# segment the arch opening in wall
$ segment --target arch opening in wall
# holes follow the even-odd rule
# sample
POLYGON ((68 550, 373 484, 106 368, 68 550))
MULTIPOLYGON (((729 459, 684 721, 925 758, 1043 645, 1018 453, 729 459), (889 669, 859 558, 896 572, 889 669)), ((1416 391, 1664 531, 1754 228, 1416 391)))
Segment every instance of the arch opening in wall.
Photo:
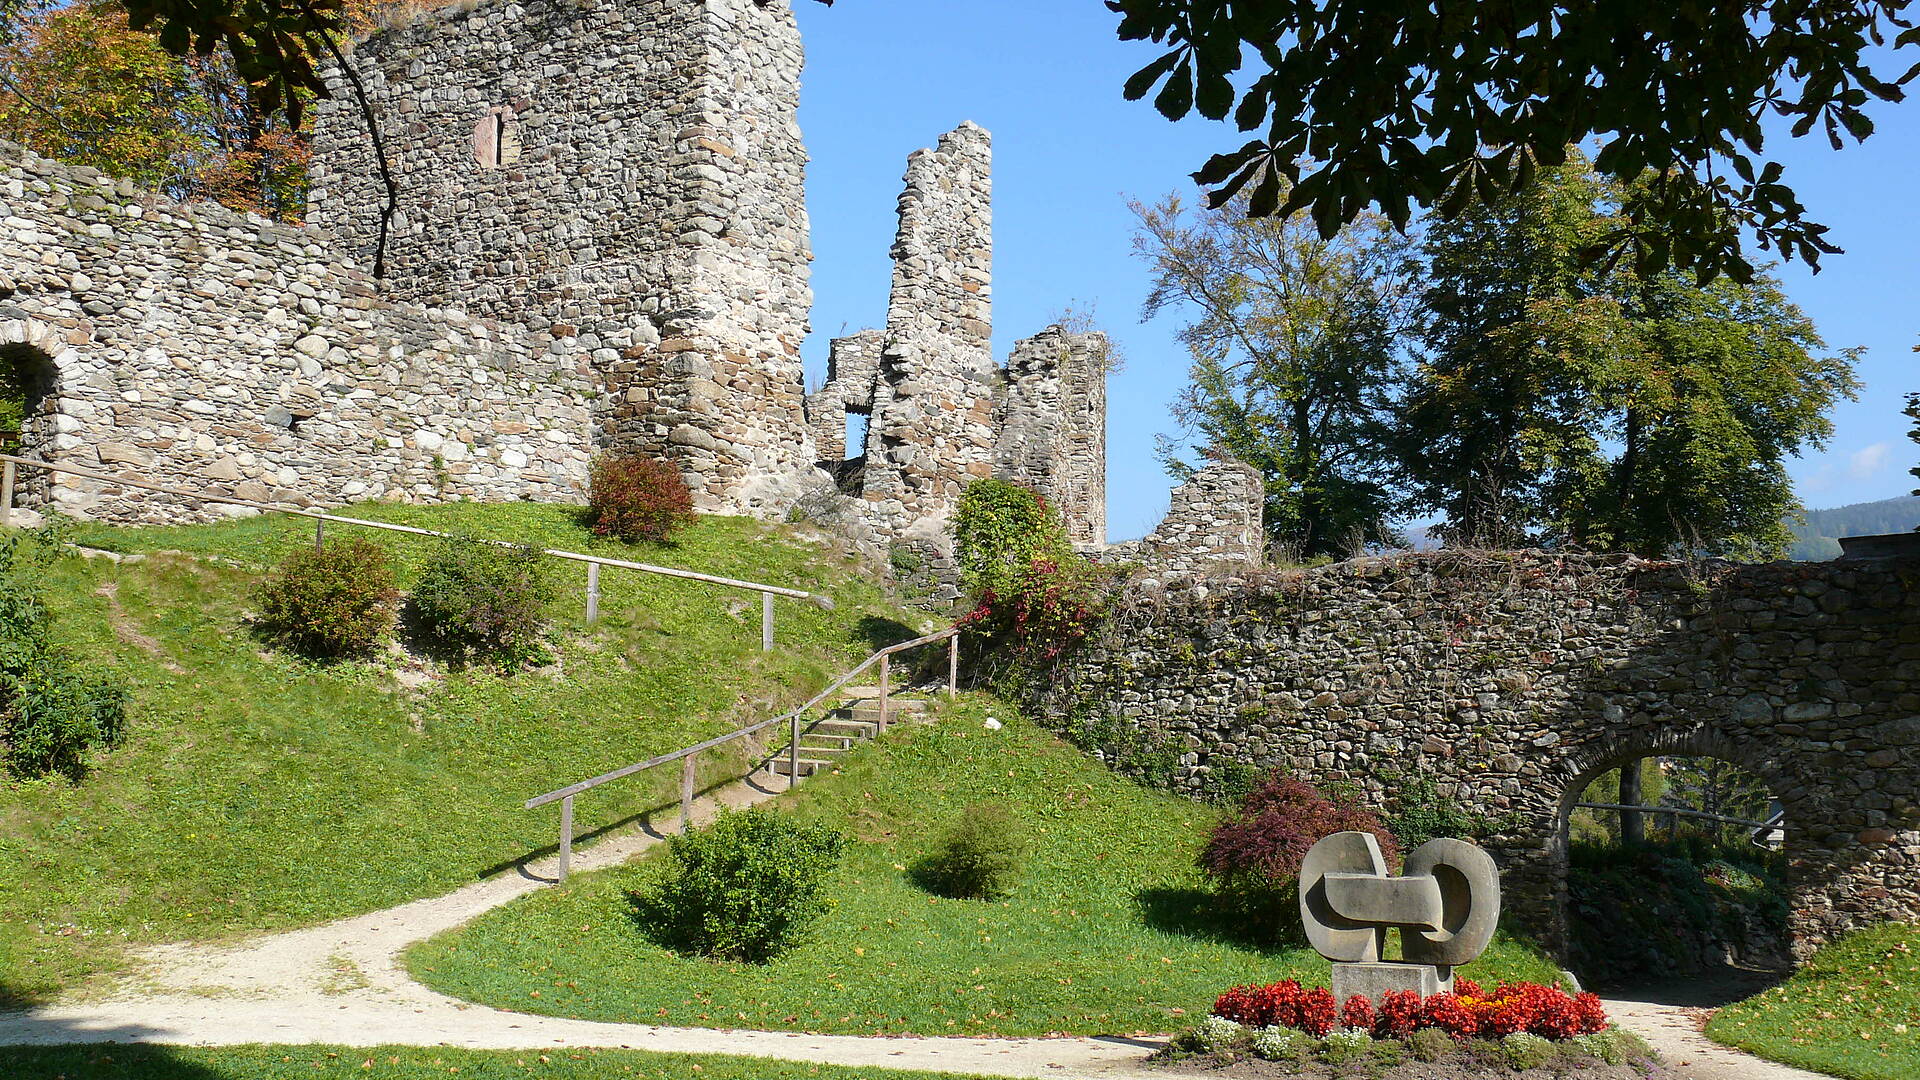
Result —
POLYGON ((1790 845, 1797 845, 1794 816, 1778 794, 1787 788, 1759 762, 1750 768, 1722 753, 1664 751, 1619 753, 1573 780, 1563 798, 1557 846, 1564 861, 1568 963, 1584 983, 1604 989, 1627 987, 1691 988, 1684 993, 1723 993, 1733 1001, 1782 978, 1792 967, 1790 845))
MULTIPOLYGON (((0 342, 0 453, 44 461, 53 461, 58 399, 58 371, 52 356, 39 346, 25 342, 0 342)), ((39 505, 47 501, 50 477, 43 470, 22 469, 17 479, 16 498, 21 505, 39 505)))

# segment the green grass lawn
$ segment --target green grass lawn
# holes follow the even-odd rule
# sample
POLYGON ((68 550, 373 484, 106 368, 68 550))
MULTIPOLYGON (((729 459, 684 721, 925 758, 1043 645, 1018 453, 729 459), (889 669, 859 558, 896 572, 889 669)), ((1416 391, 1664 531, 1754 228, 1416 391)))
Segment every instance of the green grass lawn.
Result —
MULTIPOLYGON (((1012 1035, 1166 1032, 1204 1016, 1218 993, 1232 984, 1292 977, 1324 985, 1330 968, 1309 949, 1265 952, 1244 942, 1192 868, 1194 853, 1217 812, 1208 806, 1145 789, 1111 772, 990 699, 970 696, 952 707, 933 725, 898 727, 835 774, 800 787, 793 813, 849 831, 856 839, 835 882, 836 903, 814 941, 767 966, 725 964, 679 957, 654 945, 630 917, 625 893, 659 872, 660 858, 579 878, 567 887, 543 891, 412 950, 407 960, 416 977, 446 993, 504 1008, 592 1020, 853 1033, 1012 1035), (1001 801, 1027 822, 1037 842, 1026 877, 1007 900, 989 903, 936 898, 916 887, 906 869, 968 802, 1001 801), (982 729, 989 713, 1007 724, 999 733, 982 729)), ((1506 977, 1556 981, 1555 968, 1504 938, 1466 974, 1486 981, 1506 977)))
POLYGON ((349 1078, 356 1080, 416 1080, 436 1076, 461 1080, 780 1080, 959 1080, 952 1074, 825 1066, 752 1058, 598 1049, 490 1051, 410 1047, 253 1046, 209 1049, 132 1045, 0 1048, 0 1074, 11 1080, 285 1080, 290 1077, 349 1078))
MULTIPOLYGON (((758 595, 621 570, 603 575, 603 622, 589 634, 581 625, 584 566, 561 564, 567 591, 552 608, 559 633, 557 670, 511 675, 426 669, 422 685, 401 685, 388 662, 318 666, 268 652, 249 634, 245 616, 254 582, 282 551, 312 541, 312 522, 266 516, 199 528, 83 529, 81 543, 128 553, 177 551, 123 564, 64 558, 46 581, 59 637, 122 671, 134 687, 128 744, 98 757, 84 782, 0 780, 0 1007, 39 1000, 119 964, 127 944, 310 924, 449 890, 555 844, 557 811, 520 809, 530 796, 724 731, 797 703, 882 642, 910 632, 903 618, 854 562, 750 520, 704 517, 675 545, 630 547, 590 537, 567 507, 509 504, 353 508, 360 515, 675 565, 830 594, 839 604, 831 613, 804 602, 777 600, 778 649, 760 653, 758 595)), ((579 800, 577 826, 586 835, 669 799, 677 775, 637 777, 579 800)), ((407 580, 432 540, 355 529, 396 552, 407 580)), ((704 766, 712 780, 739 764, 715 754, 704 766)))
POLYGON ((1705 1031, 1711 1039, 1772 1060, 1853 1080, 1912 1080, 1920 1075, 1920 925, 1887 924, 1850 934, 1824 948, 1785 983, 1718 1012, 1705 1031))

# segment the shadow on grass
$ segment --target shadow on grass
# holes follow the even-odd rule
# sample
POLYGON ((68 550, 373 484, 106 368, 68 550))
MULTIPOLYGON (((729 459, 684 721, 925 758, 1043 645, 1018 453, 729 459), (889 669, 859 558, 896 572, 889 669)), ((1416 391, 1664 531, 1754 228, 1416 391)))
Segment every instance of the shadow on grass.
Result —
POLYGON ((861 617, 856 627, 856 632, 860 640, 865 642, 875 651, 921 636, 919 632, 897 620, 871 615, 861 617))
POLYGON ((1207 942, 1227 945, 1266 954, 1278 953, 1305 946, 1307 942, 1297 922, 1275 925, 1274 920, 1259 917, 1244 910, 1243 906, 1215 892, 1196 888, 1150 887, 1134 893, 1135 907, 1143 923, 1151 928, 1207 942))

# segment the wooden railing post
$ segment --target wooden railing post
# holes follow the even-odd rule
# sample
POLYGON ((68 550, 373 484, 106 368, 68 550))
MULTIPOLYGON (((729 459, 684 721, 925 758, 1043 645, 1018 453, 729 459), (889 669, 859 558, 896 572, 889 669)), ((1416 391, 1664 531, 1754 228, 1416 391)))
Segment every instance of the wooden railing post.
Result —
POLYGON ((597 622, 599 615, 599 605, 601 597, 600 586, 601 564, 597 563, 588 563, 588 574, 586 592, 586 623, 590 628, 597 622))
POLYGON ((948 697, 952 700, 957 694, 957 686, 959 662, 959 636, 957 632, 949 640, 948 656, 949 664, 949 676, 948 697))
POLYGON ((16 476, 16 464, 10 460, 0 463, 0 527, 10 528, 13 523, 13 506, 16 476))
POLYGON ((769 652, 773 650, 774 636, 774 594, 762 592, 762 644, 763 652, 769 652))
POLYGON ((800 716, 797 711, 792 717, 791 728, 791 739, 789 751, 789 789, 797 784, 799 779, 801 723, 800 716))
POLYGON ((879 730, 882 734, 887 730, 889 721, 890 665, 890 655, 882 655, 880 663, 879 686, 879 730))
POLYGON ((561 801, 560 845, 559 850, 558 881, 563 884, 569 877, 571 852, 573 838, 573 796, 569 795, 561 801))
POLYGON ((315 549, 316 553, 320 553, 324 551, 324 537, 325 520, 321 518, 315 518, 315 549))
POLYGON ((683 834, 691 831, 691 821, 695 776, 695 755, 691 754, 682 759, 681 792, 681 817, 683 834))

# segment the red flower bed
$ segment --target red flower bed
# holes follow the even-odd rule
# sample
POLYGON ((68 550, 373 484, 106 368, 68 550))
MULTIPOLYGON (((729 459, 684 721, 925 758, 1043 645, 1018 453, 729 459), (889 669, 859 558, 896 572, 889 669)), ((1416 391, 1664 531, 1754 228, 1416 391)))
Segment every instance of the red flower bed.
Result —
POLYGON ((1338 1026, 1363 1029, 1380 1038, 1403 1038, 1422 1028, 1437 1028, 1460 1040, 1477 1037, 1496 1038, 1521 1031, 1557 1041, 1604 1030, 1609 1024, 1598 997, 1588 992, 1572 996, 1559 989, 1532 983, 1501 983, 1488 993, 1471 980, 1458 979, 1455 993, 1440 993, 1422 1000, 1409 990, 1386 993, 1377 1009, 1365 996, 1355 995, 1342 1005, 1325 988, 1303 989, 1295 979, 1263 986, 1238 986, 1221 995, 1214 1005, 1214 1014, 1250 1027, 1284 1026, 1298 1029, 1322 1038, 1338 1026))

